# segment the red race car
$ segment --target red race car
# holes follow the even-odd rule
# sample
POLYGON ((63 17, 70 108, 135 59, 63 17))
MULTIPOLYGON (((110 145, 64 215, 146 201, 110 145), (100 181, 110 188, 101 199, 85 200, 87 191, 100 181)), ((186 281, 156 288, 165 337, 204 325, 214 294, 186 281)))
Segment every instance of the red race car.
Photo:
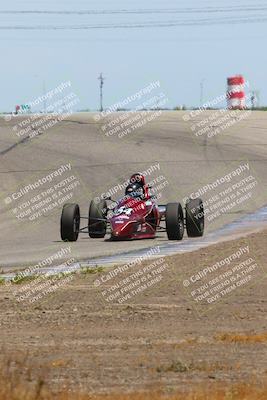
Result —
POLYGON ((80 232, 88 234, 90 238, 104 238, 108 232, 111 239, 118 240, 155 238, 157 232, 167 232, 168 240, 182 240, 185 227, 187 232, 188 237, 198 237, 203 236, 204 230, 204 211, 202 199, 197 198, 188 200, 185 206, 185 211, 180 203, 169 203, 166 205, 158 205, 155 196, 150 195, 149 191, 150 187, 146 185, 144 176, 138 173, 132 176, 125 191, 125 196, 116 202, 109 197, 98 201, 92 200, 90 204, 88 217, 80 217, 80 209, 78 204, 64 204, 61 216, 61 239, 64 241, 77 241, 80 232), (87 223, 85 227, 80 228, 80 223, 81 219, 86 219, 87 223), (108 205, 108 201, 112 202, 108 205))

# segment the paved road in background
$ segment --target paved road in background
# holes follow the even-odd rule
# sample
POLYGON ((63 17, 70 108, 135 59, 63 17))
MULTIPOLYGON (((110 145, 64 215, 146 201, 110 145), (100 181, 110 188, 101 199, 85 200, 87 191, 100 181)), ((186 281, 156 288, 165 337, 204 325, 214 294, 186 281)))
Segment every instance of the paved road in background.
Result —
MULTIPOLYGON (((92 198, 112 190, 115 199, 124 192, 115 188, 118 184, 122 185, 132 173, 139 171, 147 171, 149 182, 154 180, 160 204, 182 200, 188 195, 195 192, 240 168, 250 168, 234 178, 236 183, 252 175, 257 183, 250 197, 207 223, 207 233, 217 229, 249 212, 253 212, 267 203, 267 173, 267 114, 263 112, 255 112, 241 121, 230 118, 233 125, 209 138, 201 129, 206 126, 209 117, 209 132, 216 132, 216 123, 211 116, 214 111, 208 111, 192 119, 188 112, 180 112, 164 112, 158 117, 120 138, 111 131, 113 122, 122 114, 112 114, 106 119, 95 120, 96 114, 90 113, 75 114, 58 123, 37 137, 29 138, 21 130, 20 126, 27 117, 22 115, 7 122, 2 116, 0 120, 0 177, 1 181, 0 204, 0 240, 1 244, 0 259, 0 266, 4 271, 27 265, 33 265, 65 248, 71 250, 61 260, 73 257, 76 261, 144 248, 167 242, 166 234, 161 234, 153 241, 110 242, 106 239, 93 240, 86 235, 80 236, 79 241, 71 244, 60 242, 59 225, 61 206, 49 210, 49 204, 56 204, 56 199, 49 203, 49 190, 56 185, 56 194, 60 202, 64 196, 72 195, 71 199, 65 202, 79 202, 83 216, 88 214, 89 202, 92 198), (27 212, 29 205, 37 212, 47 206, 47 211, 33 222, 27 217, 21 218, 23 212, 27 212), (29 189, 28 193, 24 193, 26 186, 37 185, 38 181, 39 187, 29 189), (49 176, 53 177, 51 181, 42 182, 49 176), (38 209, 41 201, 48 202, 38 209), (184 121, 184 116, 188 117, 189 121, 184 121)), ((211 202, 227 185, 219 184, 216 188, 210 189, 201 197, 211 202)))

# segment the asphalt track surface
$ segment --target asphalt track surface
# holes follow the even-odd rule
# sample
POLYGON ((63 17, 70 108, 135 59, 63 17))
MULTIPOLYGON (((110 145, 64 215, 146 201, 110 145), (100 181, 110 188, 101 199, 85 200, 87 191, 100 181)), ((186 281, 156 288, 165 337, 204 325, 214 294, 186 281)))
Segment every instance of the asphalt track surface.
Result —
MULTIPOLYGON (((263 112, 254 112, 240 122, 231 116, 232 126, 208 139, 206 134, 196 136, 196 124, 211 116, 212 110, 186 121, 182 118, 190 112, 164 112, 157 118, 121 138, 114 134, 106 137, 103 126, 117 118, 119 114, 112 114, 106 119, 95 120, 96 114, 90 113, 75 114, 56 124, 42 134, 30 139, 24 134, 19 137, 20 128, 13 128, 28 117, 20 116, 7 121, 0 116, 0 174, 1 178, 0 213, 0 268, 4 271, 29 265, 34 265, 56 253, 61 249, 70 247, 70 251, 60 261, 71 257, 76 261, 126 252, 166 243, 167 238, 165 233, 159 234, 155 240, 118 242, 110 242, 108 238, 95 240, 91 239, 86 235, 81 235, 78 242, 70 244, 61 242, 59 232, 61 205, 46 211, 34 221, 29 220, 29 216, 18 219, 19 213, 28 209, 27 201, 31 206, 47 199, 49 195, 47 191, 64 180, 74 176, 78 186, 66 192, 72 196, 67 202, 79 203, 83 215, 88 215, 89 200, 113 189, 115 198, 122 196, 123 191, 114 189, 118 183, 123 184, 132 173, 139 171, 153 171, 146 177, 148 181, 156 180, 155 187, 166 181, 165 186, 157 189, 160 204, 182 200, 190 194, 238 169, 242 165, 249 165, 249 169, 244 171, 232 181, 236 183, 252 174, 257 184, 253 188, 250 196, 206 224, 206 231, 211 232, 267 204, 267 132, 267 114, 263 112), (22 189, 59 170, 60 166, 69 164, 71 168, 49 182, 44 183, 17 198, 22 189), (15 192, 16 199, 11 198, 15 192)), ((214 197, 229 187, 230 183, 219 185, 203 194, 203 200, 212 203, 214 197)), ((35 210, 44 210, 44 206, 35 210)), ((214 122, 210 122, 211 129, 214 122)))

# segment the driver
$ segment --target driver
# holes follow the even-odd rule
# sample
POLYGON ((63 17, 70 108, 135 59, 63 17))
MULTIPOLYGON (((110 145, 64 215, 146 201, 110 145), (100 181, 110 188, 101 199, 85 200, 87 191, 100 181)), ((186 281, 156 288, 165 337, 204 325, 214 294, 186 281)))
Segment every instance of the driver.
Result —
POLYGON ((128 196, 132 198, 139 199, 143 199, 144 197, 144 191, 143 186, 139 183, 131 183, 126 187, 125 194, 127 196, 128 196))
POLYGON ((143 174, 139 173, 136 173, 131 176, 130 181, 131 184, 138 184, 142 187, 143 193, 143 197, 141 197, 147 199, 149 198, 148 187, 145 182, 145 178, 143 174))
POLYGON ((140 173, 136 173, 132 175, 130 179, 130 183, 138 183, 143 186, 145 186, 145 180, 144 175, 143 175, 140 173))

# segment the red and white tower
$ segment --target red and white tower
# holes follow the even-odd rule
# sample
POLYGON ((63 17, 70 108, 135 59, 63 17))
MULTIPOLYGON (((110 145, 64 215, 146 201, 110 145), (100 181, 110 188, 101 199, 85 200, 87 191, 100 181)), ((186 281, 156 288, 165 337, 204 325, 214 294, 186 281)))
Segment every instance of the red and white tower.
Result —
POLYGON ((239 75, 233 77, 229 77, 227 80, 227 97, 228 109, 245 109, 246 107, 246 99, 244 87, 245 83, 245 80, 243 76, 239 75))

